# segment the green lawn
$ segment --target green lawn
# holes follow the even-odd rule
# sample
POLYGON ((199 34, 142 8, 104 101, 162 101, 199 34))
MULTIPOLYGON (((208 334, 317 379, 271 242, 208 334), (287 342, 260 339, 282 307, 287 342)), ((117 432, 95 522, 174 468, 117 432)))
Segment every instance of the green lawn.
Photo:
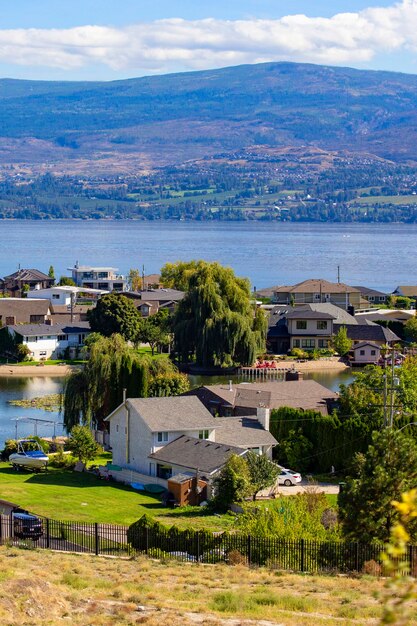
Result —
MULTIPOLYGON (((8 500, 37 514, 60 520, 110 523, 128 525, 140 518, 145 513, 154 516, 167 525, 178 525, 183 527, 208 528, 219 530, 232 525, 234 517, 227 515, 223 516, 205 515, 197 506, 174 510, 164 507, 160 500, 151 495, 141 494, 129 487, 115 482, 108 482, 98 479, 95 475, 51 468, 45 473, 34 473, 24 470, 17 472, 11 469, 9 463, 0 463, 0 499, 8 500)), ((104 454, 97 462, 104 463, 110 458, 104 454)))

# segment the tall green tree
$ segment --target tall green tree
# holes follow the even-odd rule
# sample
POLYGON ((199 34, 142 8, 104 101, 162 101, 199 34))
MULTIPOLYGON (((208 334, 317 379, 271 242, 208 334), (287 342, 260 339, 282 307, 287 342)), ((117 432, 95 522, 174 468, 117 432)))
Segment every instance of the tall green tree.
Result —
POLYGON ((278 465, 269 460, 265 454, 258 454, 252 451, 249 451, 245 458, 249 470, 250 488, 253 500, 255 500, 258 493, 262 490, 272 486, 275 482, 280 471, 278 465))
POLYGON ((64 423, 68 432, 75 425, 82 423, 100 427, 104 418, 123 401, 123 389, 126 389, 127 397, 169 396, 183 393, 189 389, 189 383, 187 377, 179 372, 169 359, 152 359, 140 354, 119 335, 113 335, 109 338, 100 336, 89 347, 90 356, 83 370, 73 373, 67 380, 64 392, 64 423))
POLYGON ((342 326, 332 340, 332 346, 339 355, 343 356, 347 355, 350 350, 352 346, 352 340, 349 339, 347 335, 347 330, 346 326, 342 326))
POLYGON ((99 299, 95 308, 88 311, 88 318, 92 332, 98 332, 108 337, 115 333, 120 334, 125 340, 137 343, 142 325, 142 317, 133 303, 133 301, 124 296, 111 293, 103 296, 99 299))
POLYGON ((171 343, 172 321, 169 311, 166 309, 160 309, 157 313, 146 318, 143 318, 139 338, 141 342, 150 344, 153 357, 156 347, 161 348, 171 343))
POLYGON ((130 287, 132 291, 138 291, 142 290, 143 286, 142 285, 142 277, 140 271, 137 269, 131 268, 128 274, 128 280, 130 287))
POLYGON ((76 286, 75 283, 75 282, 72 278, 65 276, 61 276, 58 285, 61 286, 76 286))
POLYGON ((161 283, 167 288, 171 288, 183 291, 188 291, 190 285, 190 281, 195 272, 200 269, 205 265, 205 261, 195 260, 184 262, 179 261, 175 263, 166 263, 161 269, 161 283))
POLYGON ((186 267, 183 271, 187 288, 186 296, 179 302, 174 315, 173 325, 175 349, 182 361, 187 362, 193 355, 198 365, 207 367, 216 366, 230 366, 234 364, 248 365, 254 362, 257 351, 265 351, 265 326, 260 315, 254 311, 251 301, 249 281, 235 276, 233 270, 216 263, 208 263, 198 260, 193 267, 186 267))
MULTIPOLYGON (((403 432, 393 429, 385 429, 373 434, 372 442, 365 454, 361 453, 356 455, 354 468, 356 477, 347 479, 345 488, 339 496, 339 509, 344 536, 350 540, 370 543, 374 541, 388 542, 393 524, 398 518, 398 513, 392 506, 392 500, 401 500, 401 494, 417 485, 417 446, 414 440, 403 432)), ((417 539, 417 520, 413 527, 413 540, 417 539)))
POLYGON ((48 273, 49 278, 55 280, 55 274, 54 267, 51 265, 50 265, 48 273))

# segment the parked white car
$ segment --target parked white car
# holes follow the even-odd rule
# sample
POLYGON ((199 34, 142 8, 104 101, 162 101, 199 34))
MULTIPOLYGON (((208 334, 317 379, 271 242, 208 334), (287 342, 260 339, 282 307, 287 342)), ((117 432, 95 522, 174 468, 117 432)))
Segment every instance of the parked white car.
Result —
POLYGON ((285 468, 281 468, 281 472, 278 477, 278 484, 286 486, 296 485, 296 484, 301 482, 302 478, 300 474, 290 469, 285 468))

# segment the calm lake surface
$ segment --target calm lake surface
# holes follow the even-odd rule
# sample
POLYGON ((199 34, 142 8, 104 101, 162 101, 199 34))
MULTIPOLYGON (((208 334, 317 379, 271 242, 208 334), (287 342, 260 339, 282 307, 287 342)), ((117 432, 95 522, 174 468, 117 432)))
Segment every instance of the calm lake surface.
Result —
POLYGON ((192 222, 76 221, 17 221, 0 221, 1 238, 0 251, 0 276, 10 274, 20 266, 26 268, 38 268, 47 272, 50 265, 54 265, 56 276, 68 273, 66 268, 72 266, 76 260, 85 265, 115 266, 124 274, 131 268, 141 268, 144 264, 146 273, 158 272, 163 263, 200 258, 217 261, 231 266, 238 275, 249 277, 253 286, 260 288, 278 284, 293 284, 308 278, 324 278, 335 281, 339 264, 341 281, 353 285, 366 285, 385 291, 392 291, 398 284, 415 284, 417 279, 417 256, 414 251, 417 238, 417 224, 346 224, 235 222, 200 223, 192 222))
MULTIPOLYGON (((24 408, 9 404, 9 400, 29 399, 62 392, 64 377, 42 377, 0 377, 0 449, 6 439, 15 437, 16 418, 20 418, 17 424, 17 433, 19 438, 34 434, 35 423, 21 418, 37 418, 62 422, 62 416, 57 412, 51 412, 40 409, 24 408)), ((331 390, 337 391, 341 383, 349 384, 353 379, 352 373, 348 370, 340 372, 333 372, 326 370, 319 372, 304 373, 304 378, 313 378, 331 390)), ((192 387, 204 384, 227 383, 230 377, 200 377, 194 376, 190 378, 192 387)), ((39 422, 37 426, 39 436, 51 437, 53 433, 53 425, 39 422)), ((64 434, 62 425, 56 425, 56 435, 64 434)), ((237 378, 233 378, 233 382, 239 382, 237 378)))
MULTIPOLYGON (((20 418, 35 418, 62 422, 61 417, 58 412, 45 411, 41 409, 25 408, 9 404, 9 400, 29 399, 62 392, 64 377, 38 377, 0 377, 0 447, 7 438, 14 438, 16 433, 15 428, 16 424, 15 419, 19 418, 17 425, 17 433, 19 438, 32 435, 35 431, 35 422, 23 420, 20 418)), ((37 428, 38 436, 53 436, 53 425, 38 422, 37 428)), ((56 425, 56 435, 63 435, 63 429, 61 425, 56 425)))

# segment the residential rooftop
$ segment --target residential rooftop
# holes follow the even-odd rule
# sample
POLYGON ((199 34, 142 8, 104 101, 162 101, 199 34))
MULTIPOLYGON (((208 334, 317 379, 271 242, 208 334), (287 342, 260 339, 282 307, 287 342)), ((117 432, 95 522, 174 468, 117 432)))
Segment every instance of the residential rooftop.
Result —
MULTIPOLYGON (((169 397, 135 398, 127 398, 126 405, 140 416, 152 432, 164 431, 169 432, 203 429, 211 429, 215 428, 216 420, 200 401, 196 396, 171 396, 169 397)), ((110 420, 114 414, 120 407, 115 410, 105 420, 110 420)))
POLYGON ((245 452, 242 448, 182 435, 172 442, 164 446, 156 452, 149 455, 149 458, 165 463, 182 467, 192 470, 197 470, 203 474, 212 474, 222 467, 227 461, 230 456, 234 454, 241 455, 245 452))

